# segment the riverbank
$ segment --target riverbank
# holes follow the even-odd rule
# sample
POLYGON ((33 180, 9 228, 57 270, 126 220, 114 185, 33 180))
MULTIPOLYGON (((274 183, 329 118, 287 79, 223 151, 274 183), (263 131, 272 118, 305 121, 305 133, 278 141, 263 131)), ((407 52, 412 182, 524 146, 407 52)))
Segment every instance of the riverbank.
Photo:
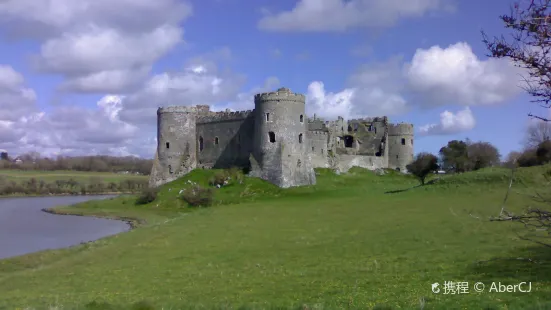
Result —
POLYGON ((116 196, 121 195, 133 195, 138 193, 140 192, 100 192, 98 193, 83 193, 85 194, 78 193, 74 193, 40 194, 18 194, 0 195, 0 199, 3 198, 13 198, 34 197, 53 197, 76 196, 97 196, 112 195, 116 196))
MULTIPOLYGON (((90 217, 97 218, 105 219, 116 220, 122 221, 127 223, 132 230, 138 227, 147 223, 144 219, 130 218, 125 216, 107 215, 103 215, 86 214, 75 212, 64 211, 58 208, 61 207, 56 207, 52 208, 44 208, 40 210, 46 213, 55 215, 72 216, 90 217)), ((65 207, 71 207, 70 205, 65 207)))

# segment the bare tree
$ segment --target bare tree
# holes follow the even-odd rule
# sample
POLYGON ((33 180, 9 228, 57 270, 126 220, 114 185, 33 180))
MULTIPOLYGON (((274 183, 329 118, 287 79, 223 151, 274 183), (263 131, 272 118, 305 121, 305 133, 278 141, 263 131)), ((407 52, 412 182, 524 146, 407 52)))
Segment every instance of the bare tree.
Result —
POLYGON ((545 141, 551 140, 551 123, 539 120, 537 122, 530 125, 527 130, 524 145, 526 149, 536 148, 539 145, 545 141))
MULTIPOLYGON (((505 28, 511 30, 511 39, 507 40, 503 35, 490 40, 486 34, 482 32, 484 42, 490 52, 488 56, 496 58, 509 58, 518 66, 527 70, 527 76, 524 77, 526 84, 525 90, 534 98, 533 102, 538 102, 542 107, 551 108, 551 26, 551 0, 521 0, 514 4, 509 15, 500 16, 505 28)), ((529 116, 548 121, 548 117, 537 116, 530 113, 529 116)))

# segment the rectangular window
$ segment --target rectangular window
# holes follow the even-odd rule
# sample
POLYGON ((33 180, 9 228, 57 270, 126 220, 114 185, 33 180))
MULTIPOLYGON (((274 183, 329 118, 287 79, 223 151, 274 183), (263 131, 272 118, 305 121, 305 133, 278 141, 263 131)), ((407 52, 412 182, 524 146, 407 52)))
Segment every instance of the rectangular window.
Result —
POLYGON ((168 142, 166 142, 166 148, 169 149, 170 147, 170 143, 168 142))
POLYGON ((270 115, 269 113, 266 113, 266 120, 267 122, 270 121, 270 117, 269 119, 270 115))

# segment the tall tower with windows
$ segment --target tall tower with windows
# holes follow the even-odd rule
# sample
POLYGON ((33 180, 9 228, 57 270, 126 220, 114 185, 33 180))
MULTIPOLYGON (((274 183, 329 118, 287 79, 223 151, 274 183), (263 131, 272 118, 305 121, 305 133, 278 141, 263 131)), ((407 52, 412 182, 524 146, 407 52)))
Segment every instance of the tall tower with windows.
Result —
POLYGON ((305 95, 294 93, 286 88, 281 88, 274 92, 257 94, 254 99, 255 107, 255 132, 254 136, 252 158, 256 163, 252 165, 252 175, 259 177, 283 188, 315 184, 316 180, 315 175, 308 152, 307 132, 307 121, 305 113, 305 95))
POLYGON ((389 124, 388 131, 388 168, 403 172, 407 172, 406 166, 412 162, 414 158, 414 148, 413 144, 414 138, 414 131, 413 124, 399 123, 401 124, 389 124))

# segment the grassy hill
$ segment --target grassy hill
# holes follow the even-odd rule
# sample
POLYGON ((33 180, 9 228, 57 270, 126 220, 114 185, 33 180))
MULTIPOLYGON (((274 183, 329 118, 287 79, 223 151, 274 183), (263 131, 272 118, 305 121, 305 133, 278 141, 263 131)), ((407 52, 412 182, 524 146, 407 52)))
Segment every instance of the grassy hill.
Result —
MULTIPOLYGON (((499 213, 511 172, 504 169, 489 169, 441 178, 419 188, 415 179, 392 172, 379 176, 367 170, 356 168, 343 175, 336 175, 327 170, 318 170, 318 185, 308 187, 280 189, 262 180, 234 175, 229 185, 214 189, 214 205, 209 208, 189 207, 179 196, 180 191, 199 183, 206 187, 217 171, 197 170, 183 178, 163 186, 154 202, 137 206, 133 196, 84 203, 73 207, 56 208, 56 212, 135 219, 139 227, 130 232, 68 249, 43 252, 0 261, 0 308, 54 306, 66 309, 87 308, 196 309, 479 309, 547 309, 551 307, 551 251, 547 248, 518 238, 525 230, 515 224, 488 222, 488 217, 499 213), (526 293, 478 293, 473 290, 474 282, 484 282, 488 288, 493 281, 508 285, 524 281, 532 283, 532 292, 526 293), (443 281, 469 282, 469 294, 443 294, 443 281), (441 294, 433 294, 430 285, 435 282, 440 282, 441 294)), ((532 202, 528 195, 537 189, 548 190, 544 176, 551 171, 551 167, 522 168, 517 172, 507 208, 518 211, 532 202)))

